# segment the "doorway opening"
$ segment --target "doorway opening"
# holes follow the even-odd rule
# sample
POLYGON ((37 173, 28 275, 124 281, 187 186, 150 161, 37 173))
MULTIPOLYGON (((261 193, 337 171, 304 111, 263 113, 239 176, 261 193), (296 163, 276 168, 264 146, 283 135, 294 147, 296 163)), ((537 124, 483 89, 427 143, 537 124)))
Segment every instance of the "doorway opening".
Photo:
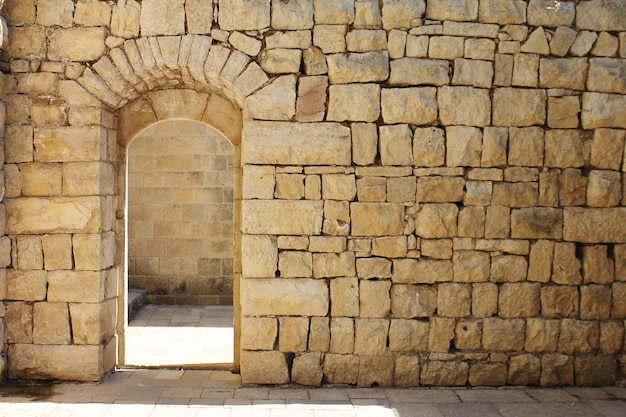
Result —
POLYGON ((126 148, 126 266, 126 287, 129 303, 129 315, 125 331, 124 364, 128 366, 173 367, 232 367, 234 360, 233 308, 235 181, 235 149, 227 138, 207 124, 191 120, 171 119, 153 124, 136 135, 126 148))

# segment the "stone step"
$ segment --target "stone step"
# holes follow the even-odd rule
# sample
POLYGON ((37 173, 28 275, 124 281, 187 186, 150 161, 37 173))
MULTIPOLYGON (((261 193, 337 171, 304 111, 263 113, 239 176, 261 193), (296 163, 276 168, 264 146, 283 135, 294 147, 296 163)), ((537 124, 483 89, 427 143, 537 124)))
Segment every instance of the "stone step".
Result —
POLYGON ((146 303, 146 294, 145 290, 137 289, 128 289, 128 321, 130 322, 136 314, 146 303))

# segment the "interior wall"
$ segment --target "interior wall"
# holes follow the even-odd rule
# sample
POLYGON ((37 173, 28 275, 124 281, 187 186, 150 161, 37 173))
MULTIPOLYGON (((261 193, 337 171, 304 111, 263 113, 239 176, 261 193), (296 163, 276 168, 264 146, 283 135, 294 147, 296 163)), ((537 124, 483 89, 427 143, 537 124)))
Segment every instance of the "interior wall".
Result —
POLYGON ((173 120, 159 123, 146 129, 136 136, 127 149, 128 179, 128 276, 130 288, 146 290, 148 303, 172 304, 232 304, 233 286, 233 222, 234 154, 233 145, 221 134, 206 124, 188 120, 173 120))

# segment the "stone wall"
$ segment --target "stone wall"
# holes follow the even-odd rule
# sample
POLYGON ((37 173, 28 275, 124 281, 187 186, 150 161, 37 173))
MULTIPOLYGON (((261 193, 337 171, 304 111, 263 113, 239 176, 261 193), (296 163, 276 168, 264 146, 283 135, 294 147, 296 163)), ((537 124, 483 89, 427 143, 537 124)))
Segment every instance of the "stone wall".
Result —
POLYGON ((174 0, 120 0, 114 4, 92 0, 8 0, 4 13, 11 27, 8 52, 7 124, 5 137, 7 230, 11 237, 12 261, 7 270, 6 321, 10 376, 26 378, 97 379, 113 368, 114 332, 123 346, 123 326, 111 327, 112 305, 124 276, 123 151, 136 133, 154 123, 176 117, 202 121, 220 130, 235 145, 234 278, 237 360, 244 383, 319 385, 325 383, 390 386, 443 385, 612 385, 626 382, 626 188, 625 173, 626 89, 626 8, 621 0, 337 0, 224 0, 209 2, 174 0), (42 320, 44 308, 55 312, 58 321, 42 320))
POLYGON ((156 124, 137 135, 128 149, 128 217, 129 287, 146 290, 147 303, 168 304, 232 304, 233 285, 233 189, 234 175, 233 146, 225 137, 207 125, 196 122, 177 120, 156 124))

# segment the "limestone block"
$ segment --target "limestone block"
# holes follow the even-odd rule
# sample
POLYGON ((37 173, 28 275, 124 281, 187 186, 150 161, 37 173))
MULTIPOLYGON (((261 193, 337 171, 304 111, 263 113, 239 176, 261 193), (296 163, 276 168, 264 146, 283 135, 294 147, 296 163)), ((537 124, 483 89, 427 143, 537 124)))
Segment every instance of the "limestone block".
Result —
POLYGON ((47 270, 71 269, 73 265, 72 252, 71 235, 65 234, 50 234, 41 237, 43 247, 44 265, 44 269, 47 270))
POLYGON ((327 95, 326 93, 328 85, 328 78, 323 76, 300 77, 298 87, 298 94, 296 104, 296 119, 301 122, 322 121, 325 115, 327 95))
POLYGON ((73 237, 73 250, 75 266, 75 270, 92 270, 97 271, 111 267, 114 263, 115 251, 115 235, 112 231, 101 234, 75 234, 73 237))
POLYGON ((626 81, 624 80, 626 72, 626 64, 622 59, 602 58, 593 58, 589 60, 589 69, 587 85, 588 90, 601 92, 626 94, 626 81))
POLYGON ((507 151, 508 129, 504 128, 490 127, 485 127, 483 133, 483 139, 481 159, 481 166, 486 167, 493 167, 506 165, 507 159, 507 151))
POLYGON ((16 58, 27 58, 31 57, 36 58, 43 59, 46 54, 47 48, 45 28, 41 26, 36 26, 34 27, 13 27, 9 34, 9 40, 8 51, 11 57, 16 58))
POLYGON ((328 383, 335 384, 356 384, 357 382, 359 366, 359 356, 355 355, 349 355, 329 354, 325 356, 323 368, 324 377, 328 383))
POLYGON ((324 236, 310 236, 309 241, 308 252, 319 252, 340 253, 346 251, 346 240, 344 237, 324 236))
POLYGON ((17 25, 22 24, 30 24, 35 23, 36 13, 36 8, 34 0, 25 0, 23 1, 8 1, 4 7, 3 16, 6 18, 8 23, 17 25))
POLYGON ((349 202, 345 201, 331 201, 324 201, 324 215, 323 232, 330 235, 345 236, 349 234, 350 225, 349 202))
POLYGON ((432 59, 450 60, 454 60, 458 58, 462 58, 464 54, 464 39, 460 37, 448 36, 433 36, 429 38, 428 57, 432 59))
POLYGON ((106 271, 62 271, 50 271, 47 276, 48 286, 48 291, 47 300, 50 302, 58 302, 97 303, 103 301, 105 294, 106 282, 109 278, 106 271))
POLYGON ((493 204, 511 207, 531 207, 537 205, 538 197, 538 186, 536 183, 520 182, 515 183, 506 182, 502 183, 497 183, 493 185, 493 195, 492 202, 493 204))
POLYGON ((613 255, 615 263, 615 280, 620 281, 626 281, 626 245, 614 245, 614 251, 613 255))
POLYGON ((106 47, 104 42, 106 33, 104 28, 87 28, 75 27, 77 28, 59 29, 54 30, 49 37, 50 40, 48 52, 48 58, 52 60, 61 60, 66 59, 79 62, 94 61, 98 59, 105 53, 106 47))
POLYGON ((566 26, 571 26, 573 22, 576 12, 575 5, 568 2, 559 3, 559 7, 554 7, 554 3, 549 0, 531 0, 528 5, 527 14, 528 23, 533 26, 545 26, 549 27, 566 26))
POLYGON ((541 125, 545 123, 546 95, 545 90, 539 90, 508 88, 497 88, 493 94, 493 124, 497 126, 530 126, 536 124, 541 125))
POLYGON ((525 256, 509 255, 498 255, 491 258, 491 282, 515 282, 526 281, 528 266, 525 256))
POLYGON ((285 73, 295 73, 299 72, 302 59, 302 51, 298 49, 284 49, 276 49, 264 50, 261 54, 261 60, 260 64, 264 71, 268 73, 278 74, 285 73))
POLYGON ((424 58, 428 56, 428 46, 429 42, 428 40, 428 36, 424 35, 420 36, 408 35, 406 39, 406 56, 414 58, 424 58))
POLYGON ((389 387, 393 385, 393 371, 394 359, 393 357, 375 356, 361 356, 359 363, 359 372, 357 382, 357 386, 367 388, 372 386, 389 387))
POLYGON ((583 95, 582 116, 581 114, 582 128, 587 129, 600 128, 605 127, 626 128, 626 99, 624 95, 596 93, 594 92, 585 92, 583 95))
POLYGON ((500 288, 499 305, 499 317, 504 318, 529 317, 537 315, 540 310, 540 284, 536 283, 506 283, 500 288))
POLYGON ((305 50, 311 47, 312 43, 312 34, 310 30, 295 30, 297 31, 277 32, 265 38, 265 45, 266 49, 284 48, 291 49, 301 49, 305 50))
POLYGON ((622 197, 621 176, 620 172, 610 171, 594 170, 589 173, 589 176, 587 186, 587 205, 591 207, 613 207, 618 205, 622 197))
POLYGON ((356 165, 368 165, 373 163, 377 154, 377 145, 378 141, 377 128, 375 124, 361 123, 354 123, 351 125, 352 137, 352 159, 356 165))
POLYGON ((581 111, 580 98, 575 96, 566 96, 562 97, 548 97, 548 111, 547 122, 549 127, 554 128, 577 128, 579 123, 578 115, 581 111))
POLYGON ((525 350, 531 352, 556 352, 560 326, 559 320, 547 320, 540 318, 527 318, 525 350))
POLYGON ((423 259, 418 260, 410 259, 398 259, 393 261, 393 273, 392 278, 394 283, 432 283, 450 281, 452 280, 452 263, 449 261, 427 260, 423 259))
POLYGON ((602 355, 604 356, 577 357, 574 359, 575 377, 576 384, 580 386, 592 386, 596 387, 603 386, 610 386, 614 385, 617 377, 617 361, 614 356, 602 355))
POLYGON ((330 323, 330 352, 343 354, 352 353, 354 349, 354 322, 352 318, 333 317, 330 323))
POLYGON ((342 316, 351 317, 359 317, 359 286, 357 278, 332 278, 330 282, 331 310, 331 315, 334 317, 342 316))
POLYGON ((244 351, 241 352, 240 360, 241 366, 241 376, 243 384, 284 384, 289 382, 289 372, 285 356, 282 352, 276 351, 244 351))
POLYGON ((278 347, 281 352, 302 352, 306 351, 307 345, 307 341, 309 330, 309 319, 302 317, 279 317, 279 340, 278 347))
POLYGON ((344 85, 331 85, 329 88, 329 99, 327 120, 332 121, 353 121, 372 122, 378 119, 380 112, 380 86, 376 84, 348 84, 344 85), (361 98, 358 102, 354 103, 354 97, 361 98))
POLYGON ((346 48, 345 35, 346 37, 346 26, 342 25, 315 25, 313 32, 313 44, 320 49, 323 53, 327 54, 345 52, 346 48))
POLYGON ((310 331, 308 343, 309 351, 318 352, 328 352, 330 344, 330 333, 329 318, 325 317, 312 317, 310 323, 310 331))
POLYGON ((26 198, 7 200, 5 204, 7 208, 7 229, 8 233, 20 234, 39 233, 37 234, 63 232, 69 233, 78 232, 98 232, 103 226, 103 220, 101 216, 105 213, 104 200, 98 197, 60 198, 26 198))
POLYGON ((528 53, 516 53, 514 56, 514 65, 512 77, 512 85, 516 86, 537 87, 538 78, 539 56, 540 55, 528 53))
POLYGON ((61 190, 62 184, 61 166, 57 164, 43 164, 35 163, 33 164, 22 164, 20 167, 22 182, 22 194, 25 196, 50 196, 59 195, 61 190))
POLYGON ((413 134, 413 157, 415 166, 430 167, 443 165, 445 158, 445 143, 444 130, 434 127, 428 127, 426 128, 416 128, 413 134))
POLYGON ((444 238, 456 236, 457 230, 458 207, 454 204, 450 203, 445 203, 441 204, 426 204, 422 205, 420 210, 417 215, 416 220, 416 235, 425 238, 444 238))
MULTIPOLYGON (((346 40, 347 50, 351 52, 359 52, 382 51, 387 49, 387 33, 383 30, 372 30, 356 29, 358 30, 353 30, 347 33, 346 40)), ((388 70, 388 58, 386 62, 388 70)))
POLYGON ((354 175, 334 174, 329 174, 325 175, 322 175, 322 198, 325 200, 345 200, 349 201, 353 200, 356 195, 357 190, 355 177, 354 175))
POLYGON ((254 164, 320 165, 350 165, 351 153, 350 129, 335 123, 287 123, 265 122, 247 122, 244 131, 244 140, 246 144, 243 151, 243 158, 245 163, 254 164))
POLYGON ((626 227, 624 220, 626 217, 626 209, 620 208, 594 209, 568 208, 564 209, 563 234, 565 240, 574 242, 595 243, 624 243, 626 234, 626 227))
POLYGON ((262 45, 261 41, 254 38, 246 35, 240 32, 233 32, 229 38, 229 43, 234 47, 240 51, 250 56, 256 56, 259 52, 262 45))
POLYGON ((379 256, 389 258, 405 258, 407 255, 407 240, 406 236, 390 236, 386 237, 382 237, 374 238, 372 242, 371 255, 374 256, 379 256))
MULTIPOLYGON (((493 64, 488 61, 484 61, 469 59, 459 59, 454 60, 454 75, 452 81, 452 85, 464 85, 483 88, 490 88, 492 84, 493 74, 493 64)), ((441 91, 447 87, 444 87, 440 92, 440 98, 441 96, 441 91)), ((488 111, 490 111, 490 105, 489 107, 488 111)))
POLYGON ((312 46, 303 51, 303 60, 305 72, 308 75, 319 75, 326 74, 328 71, 325 56, 321 50, 316 47, 312 46))
POLYGON ((583 177, 580 169, 565 169, 561 171, 559 178, 559 198, 561 206, 570 206, 585 205, 586 199, 587 177, 583 177))
POLYGON ((626 318, 626 284, 622 282, 618 282, 613 284, 613 291, 612 306, 611 317, 613 318, 622 319, 626 318))
POLYGON ((478 1, 476 0, 463 1, 455 0, 432 0, 427 3, 426 12, 426 16, 428 19, 437 20, 470 21, 476 20, 478 16, 478 1))
POLYGON ((29 304, 21 302, 11 302, 6 304, 6 310, 4 314, 4 318, 6 325, 4 332, 6 339, 6 343, 33 343, 33 307, 29 304))
POLYGON ((29 379, 44 379, 93 382, 99 381, 114 368, 116 357, 116 348, 114 340, 102 345, 50 345, 16 344, 11 346, 9 355, 12 359, 9 370, 10 378, 29 379))
POLYGON ((308 278, 312 277, 312 257, 310 253, 299 251, 283 251, 285 252, 280 252, 278 260, 278 268, 281 277, 290 278, 308 278))
POLYGON ((605 320, 609 318, 611 313, 611 308, 607 302, 611 297, 611 290, 609 286, 601 285, 590 285, 580 287, 580 318, 584 320, 605 320))
POLYGON ((291 373, 292 382, 306 386, 320 386, 322 381, 323 373, 321 365, 321 352, 309 352, 298 355, 294 358, 291 373))
POLYGON ((383 0, 382 5, 382 20, 384 29, 388 30, 393 29, 405 29, 412 28, 419 25, 424 14, 425 10, 425 2, 422 0, 383 0))
POLYGON ((453 255, 453 263, 454 281, 459 282, 484 282, 489 280, 490 270, 490 258, 488 253, 479 251, 456 251, 453 255))
POLYGON ((491 103, 488 90, 469 87, 454 87, 444 86, 438 90, 437 100, 439 108, 441 124, 447 125, 485 126, 489 124, 491 116, 491 103), (459 107, 458 103, 462 100, 468 106, 459 107))
POLYGON ((72 337, 70 329, 70 319, 68 307, 67 303, 54 303, 40 302, 33 305, 33 342, 36 344, 52 344, 57 345, 62 344, 66 345, 72 343, 72 337))
POLYGON ((107 134, 106 130, 98 126, 86 126, 84 127, 70 127, 40 128, 35 130, 34 135, 35 160, 46 162, 65 162, 92 161, 103 159, 106 154, 106 142, 107 134))
POLYGON ((323 278, 349 276, 356 276, 355 263, 355 258, 353 252, 346 251, 338 254, 332 253, 317 253, 313 254, 313 276, 316 278, 323 278))
POLYGON ((386 202, 386 191, 387 181, 385 178, 377 177, 365 177, 357 179, 357 194, 359 202, 386 202))
POLYGON ((434 314, 437 304, 437 291, 435 287, 424 285, 395 285, 395 282, 391 290, 391 310, 393 317, 400 318, 430 317, 434 314))
MULTIPOLYGON (((465 46, 464 57, 468 59, 477 60, 495 61, 495 41, 488 39, 465 39, 465 46)), ((492 76, 493 74, 493 66, 492 68, 492 76)))
MULTIPOLYGON (((391 282, 389 281, 365 280, 361 280, 359 288, 360 312, 359 317, 366 318, 385 318, 389 315, 391 304, 390 294, 391 282)), ((357 322, 357 331, 358 329, 358 320, 357 322)))
MULTIPOLYGON (((395 125, 393 126, 381 126, 379 129, 379 151, 382 165, 413 165, 412 155, 411 132, 408 125, 395 125)), ((383 94, 383 106, 385 106, 386 98, 386 94, 383 94)), ((386 118, 384 112, 382 118, 386 118)), ((387 90, 382 90, 385 93, 387 90)))
POLYGON ((419 385, 419 374, 420 376, 419 358, 412 356, 400 356, 395 359, 394 380, 394 386, 399 387, 415 387, 419 385))
POLYGON ((275 167, 267 166, 245 165, 243 169, 243 185, 242 190, 243 198, 248 199, 253 199, 257 198, 262 199, 272 199, 274 194, 275 184, 275 167))
POLYGON ((490 317, 497 313, 498 295, 498 286, 493 283, 472 284, 472 317, 490 317))
POLYGON ((111 18, 111 35, 128 39, 136 37, 139 35, 140 23, 140 16, 141 8, 140 3, 133 0, 120 0, 113 6, 111 18))
POLYGON ((626 132, 622 130, 612 129, 595 129, 593 139, 591 150, 591 165, 600 169, 615 170, 619 170, 622 161, 622 157, 624 150, 624 139, 626 136, 626 132))
POLYGON ((586 321, 571 319, 563 319, 561 323, 561 328, 559 337, 558 348, 559 353, 570 354, 590 353, 598 348, 599 338, 599 323, 594 321, 586 321))
POLYGON ((541 307, 543 316, 549 318, 553 318, 574 317, 578 316, 579 308, 579 294, 577 288, 570 286, 555 286, 553 287, 544 287, 541 291, 541 307))
POLYGON ((298 200, 303 198, 305 194, 305 175, 299 174, 276 174, 276 180, 274 196, 279 199, 283 199, 298 200))
POLYGON ((243 215, 243 232, 253 234, 283 234, 287 235, 310 234, 316 235, 320 233, 322 225, 322 201, 290 200, 246 200, 242 207, 243 215))
POLYGON ((436 88, 425 87, 423 88, 383 89, 381 95, 381 104, 383 120, 388 124, 401 123, 408 123, 420 125, 428 124, 434 122, 437 116, 436 88), (407 103, 411 103, 410 107, 407 103))
POLYGON ((404 57, 405 55, 407 39, 407 33, 401 30, 393 29, 388 34, 387 48, 390 58, 394 60, 404 57))
POLYGON ((618 45, 619 42, 617 37, 610 34, 606 32, 601 32, 591 52, 593 55, 605 57, 611 57, 617 55, 618 45))
POLYGON ((437 315, 445 317, 466 317, 470 315, 471 299, 471 288, 468 284, 448 283, 443 283, 438 286, 437 297, 437 315))
POLYGON ((503 363, 475 363, 470 366, 468 382, 471 386, 502 386, 506 384, 508 374, 507 369, 507 365, 503 363))
MULTIPOLYGON (((492 182, 488 181, 467 181, 465 185, 466 191, 463 201, 464 205, 469 206, 476 205, 480 206, 484 206, 489 204, 491 200, 493 192, 493 186, 492 182)), ((482 232, 480 237, 483 236, 482 232)), ((482 222, 484 224, 484 218, 482 222)))
POLYGON ((449 73, 449 62, 445 60, 410 58, 400 58, 392 61, 390 65, 390 73, 389 84, 395 86, 433 85, 438 86, 449 84, 450 80, 449 73))
POLYGON ((355 330, 354 353, 361 355, 381 355, 385 353, 387 349, 387 342, 389 327, 390 325, 389 320, 379 319, 364 319, 355 319, 355 330))
POLYGON ((484 0, 480 2, 479 9, 479 21, 486 23, 511 24, 521 24, 526 22, 526 5, 524 1, 490 0, 484 0))
POLYGON ((625 58, 626 56, 626 35, 623 34, 625 33, 619 33, 618 36, 620 43, 619 55, 621 58, 625 58))
POLYGON ((609 284, 614 281, 614 260, 608 257, 607 250, 607 246, 601 245, 596 245, 592 246, 583 246, 583 261, 584 283, 609 284))
POLYGON ((170 35, 180 35, 185 33, 185 2, 181 0, 168 0, 164 1, 152 0, 142 2, 140 18, 141 36, 170 35))
POLYGON ((241 282, 243 315, 248 315, 252 314, 259 315, 326 316, 329 306, 329 293, 327 283, 322 280, 302 279, 272 279, 266 280, 246 279, 241 282))
POLYGON ((540 87, 553 88, 562 88, 576 90, 584 90, 587 71, 587 60, 584 58, 557 58, 555 59, 541 58, 539 68, 539 83, 540 87))
POLYGON ((270 120, 289 120, 295 115, 296 91, 296 78, 293 76, 283 76, 278 78, 272 83, 253 94, 246 99, 246 116, 253 119, 270 120))
POLYGON ((81 344, 96 345, 104 342, 110 339, 113 335, 115 331, 115 311, 117 307, 114 298, 100 303, 73 303, 69 305, 73 340, 74 344, 81 344))
POLYGON ((508 384, 513 385, 538 385, 540 380, 541 368, 541 360, 536 356, 529 354, 521 354, 523 355, 512 356, 509 362, 508 379, 508 384))
POLYGON ((551 275, 553 255, 554 253, 554 242, 547 240, 539 240, 531 245, 529 261, 528 276, 528 281, 543 282, 548 282, 551 275))
POLYGON ((272 0, 272 11, 271 15, 272 19, 271 27, 275 29, 286 30, 309 29, 313 26, 313 2, 305 0, 298 0, 286 2, 276 0, 272 0))
POLYGON ((71 27, 74 10, 74 3, 68 0, 43 0, 37 4, 37 18, 36 20, 37 24, 44 26, 54 26, 71 27))
POLYGON ((266 28, 270 26, 270 0, 255 0, 251 2, 244 0, 225 0, 220 2, 219 13, 219 25, 222 30, 256 30, 266 28))
POLYGON ((416 191, 416 184, 415 177, 401 177, 397 178, 389 178, 387 182, 387 202, 406 202, 415 201, 416 191))
POLYGON ((608 354, 614 354, 620 352, 624 338, 624 327, 622 322, 618 321, 610 321, 606 322, 602 322, 600 326, 600 348, 603 353, 608 354))
POLYGON ((426 386, 461 386, 466 384, 469 371, 469 366, 467 362, 451 361, 439 361, 433 360, 425 363, 421 370, 420 381, 421 385, 426 386))
POLYGON ((438 239, 436 240, 422 240, 420 247, 422 257, 426 257, 438 259, 452 259, 452 241, 448 239, 438 239))
POLYGON ((475 320, 463 319, 465 320, 460 320, 456 323, 455 332, 455 348, 463 350, 477 350, 481 348, 482 328, 482 322, 479 320, 475 320))
POLYGON ((46 299, 46 275, 45 271, 32 270, 24 271, 9 270, 7 275, 6 286, 6 300, 33 301, 40 301, 46 299))
POLYGON ((509 128, 509 150, 508 161, 510 165, 527 166, 535 166, 539 167, 543 166, 544 142, 544 132, 542 128, 538 127, 530 127, 526 128, 509 128))
POLYGON ((417 201, 424 202, 443 203, 463 201, 464 195, 465 180, 461 177, 419 177, 417 183, 417 201))
POLYGON ((574 362, 572 356, 557 354, 542 355, 542 369, 540 382, 541 386, 556 386, 574 383, 574 362))
POLYGON ((389 76, 389 58, 387 52, 366 52, 364 53, 336 54, 329 55, 327 59, 329 79, 332 84, 339 84, 357 82, 374 82, 386 80, 389 76))
POLYGON ((481 130, 475 127, 465 126, 446 126, 446 143, 447 147, 446 162, 447 166, 456 167, 465 166, 476 167, 480 166, 482 147, 482 134, 481 130))
POLYGON ((272 350, 277 336, 278 326, 276 318, 254 317, 245 317, 242 319, 241 342, 241 348, 245 350, 272 350))
POLYGON ((607 30, 608 31, 621 31, 626 30, 626 11, 624 11, 623 6, 619 0, 610 0, 606 1, 593 0, 576 5, 576 26, 580 29, 587 29, 597 31, 607 30))
POLYGON ((493 84, 499 86, 510 86, 512 83, 512 75, 514 63, 514 59, 512 55, 499 53, 495 55, 495 69, 494 80, 493 84))
POLYGON ((276 275, 278 260, 278 251, 275 239, 270 236, 260 235, 242 235, 242 276, 249 278, 272 278, 276 275))
POLYGON ((563 26, 559 26, 556 30, 554 35, 549 44, 550 48, 551 54, 556 56, 563 57, 565 56, 576 39, 577 33, 574 29, 563 26))
POLYGON ((483 348, 487 350, 504 351, 519 351, 523 349, 525 336, 525 321, 522 319, 511 319, 487 318, 483 320, 483 338, 482 342, 483 348))
POLYGON ((397 235, 403 234, 404 226, 404 212, 402 204, 392 203, 350 203, 352 227, 352 236, 374 236, 397 235))
POLYGON ((570 54, 576 56, 585 56, 589 52, 599 36, 595 32, 585 31, 579 31, 577 37, 573 44, 570 48, 570 54))
POLYGON ((450 348, 450 344, 454 336, 455 319, 451 318, 431 317, 430 321, 430 325, 428 345, 428 352, 435 352, 448 353, 450 348))
POLYGON ((525 238, 538 239, 547 238, 560 239, 562 235, 563 215, 561 210, 551 208, 533 207, 529 207, 513 211, 511 215, 511 237, 516 238, 527 239, 525 238))
POLYGON ((392 319, 389 331, 389 349, 393 352, 425 352, 427 348, 429 329, 429 323, 424 321, 397 319, 392 319))

